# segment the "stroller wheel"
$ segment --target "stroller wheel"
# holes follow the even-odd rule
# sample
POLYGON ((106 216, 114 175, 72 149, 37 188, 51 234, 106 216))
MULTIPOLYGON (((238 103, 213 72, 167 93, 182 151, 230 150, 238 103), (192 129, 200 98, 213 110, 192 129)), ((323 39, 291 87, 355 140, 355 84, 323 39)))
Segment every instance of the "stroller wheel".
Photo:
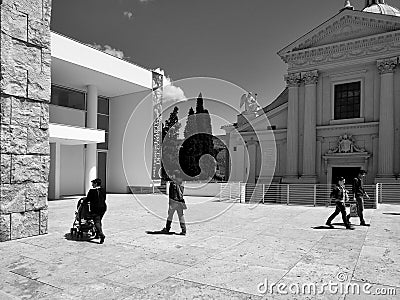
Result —
POLYGON ((70 231, 70 235, 73 236, 74 234, 74 228, 71 228, 70 231))

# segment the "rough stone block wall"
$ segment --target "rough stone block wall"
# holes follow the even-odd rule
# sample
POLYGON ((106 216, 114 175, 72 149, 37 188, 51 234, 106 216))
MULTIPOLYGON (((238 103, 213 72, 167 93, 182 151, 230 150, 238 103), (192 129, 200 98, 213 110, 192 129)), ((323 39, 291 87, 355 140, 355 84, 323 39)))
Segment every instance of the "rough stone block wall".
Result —
POLYGON ((49 116, 49 105, 51 94, 51 69, 50 34, 51 0, 0 0, 0 23, 1 27, 0 48, 1 67, 0 72, 0 159, 1 169, 0 176, 1 180, 0 193, 0 241, 4 241, 38 235, 47 233, 48 212, 47 207, 48 179, 50 159, 49 134, 48 130, 49 116))

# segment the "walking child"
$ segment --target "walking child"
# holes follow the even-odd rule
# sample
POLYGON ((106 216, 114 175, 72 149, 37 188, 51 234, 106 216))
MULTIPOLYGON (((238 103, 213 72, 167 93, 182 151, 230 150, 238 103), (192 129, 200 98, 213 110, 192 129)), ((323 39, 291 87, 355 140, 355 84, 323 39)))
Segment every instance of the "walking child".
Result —
POLYGON ((172 176, 172 180, 169 186, 169 204, 168 215, 165 228, 161 231, 166 233, 170 231, 174 213, 177 212, 180 224, 181 230, 180 235, 186 235, 186 227, 184 215, 184 209, 187 209, 183 196, 184 187, 182 185, 182 178, 179 171, 175 171, 172 176))
POLYGON ((346 228, 351 230, 355 228, 351 227, 346 217, 346 213, 345 202, 348 201, 348 193, 346 189, 345 188, 345 180, 343 177, 339 177, 338 182, 331 192, 330 197, 335 201, 336 207, 336 208, 334 212, 328 219, 325 224, 329 226, 329 227, 333 227, 331 223, 334 218, 340 213, 341 213, 342 217, 342 219, 346 228))

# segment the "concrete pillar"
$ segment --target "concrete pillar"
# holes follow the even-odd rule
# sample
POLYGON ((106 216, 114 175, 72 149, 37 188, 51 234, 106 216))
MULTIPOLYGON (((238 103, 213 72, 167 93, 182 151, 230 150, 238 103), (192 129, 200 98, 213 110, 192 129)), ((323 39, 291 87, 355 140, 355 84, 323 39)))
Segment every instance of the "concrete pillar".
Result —
POLYGON ((316 182, 316 167, 315 169, 316 161, 316 119, 317 93, 318 71, 314 70, 303 74, 301 76, 304 81, 305 85, 305 101, 304 124, 304 132, 303 155, 303 174, 302 178, 313 183, 316 182))
POLYGON ((51 143, 50 146, 50 162, 51 160, 49 179, 49 199, 59 199, 60 197, 60 190, 61 184, 60 186, 61 178, 61 144, 59 143, 51 143))
POLYGON ((378 156, 379 154, 377 181, 380 181, 379 178, 383 179, 393 179, 394 177, 393 171, 394 157, 394 82, 393 75, 398 62, 397 57, 377 61, 377 66, 381 75, 380 82, 381 80, 380 89, 380 104, 379 127, 379 149, 378 156))
POLYGON ((92 128, 97 129, 97 122, 98 102, 98 92, 97 87, 93 85, 89 85, 87 88, 87 101, 86 99, 87 113, 86 125, 88 128, 92 128))
MULTIPOLYGON (((86 144, 85 161, 85 191, 88 191, 91 187, 91 181, 97 177, 97 144, 86 144)), ((87 88, 87 98, 86 102, 87 110, 87 115, 86 124, 88 128, 97 129, 97 123, 98 101, 98 94, 97 87, 93 85, 89 85, 87 88)))
POLYGON ((288 88, 288 115, 287 138, 287 144, 286 167, 286 179, 288 180, 298 178, 298 150, 299 122, 298 109, 299 111, 299 86, 301 77, 299 73, 289 73, 285 78, 288 88))
POLYGON ((51 97, 51 58, 50 35, 51 0, 30 1, 10 0, 2 0, 0 7, 0 24, 1 30, 0 43, 1 79, 0 88, 0 161, 1 165, 0 208, 0 241, 4 241, 38 235, 47 233, 48 213, 47 207, 48 189, 48 179, 50 160, 50 153, 48 125, 49 121, 49 104, 51 97))

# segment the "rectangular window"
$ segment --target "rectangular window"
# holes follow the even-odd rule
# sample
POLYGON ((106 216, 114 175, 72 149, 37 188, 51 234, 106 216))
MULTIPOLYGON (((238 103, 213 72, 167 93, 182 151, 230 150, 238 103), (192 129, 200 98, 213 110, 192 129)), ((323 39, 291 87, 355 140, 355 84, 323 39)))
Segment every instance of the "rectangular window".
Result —
POLYGON ((360 80, 355 82, 346 83, 342 84, 338 84, 334 86, 334 120, 345 119, 360 118, 361 92, 361 84, 360 80))
POLYGON ((105 141, 106 142, 97 144, 97 149, 107 150, 108 149, 109 131, 109 99, 102 97, 98 97, 98 105, 97 124, 97 128, 105 131, 105 141))
POLYGON ((109 115, 109 100, 107 98, 99 97, 98 98, 98 113, 106 115, 109 115))
POLYGON ((51 104, 66 107, 82 110, 85 110, 85 93, 68 89, 52 85, 51 90, 51 104))
POLYGON ((98 114, 97 117, 97 128, 105 131, 108 132, 109 128, 109 117, 108 115, 104 115, 98 114))

